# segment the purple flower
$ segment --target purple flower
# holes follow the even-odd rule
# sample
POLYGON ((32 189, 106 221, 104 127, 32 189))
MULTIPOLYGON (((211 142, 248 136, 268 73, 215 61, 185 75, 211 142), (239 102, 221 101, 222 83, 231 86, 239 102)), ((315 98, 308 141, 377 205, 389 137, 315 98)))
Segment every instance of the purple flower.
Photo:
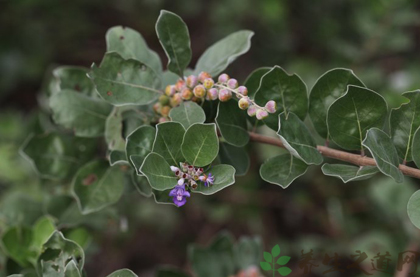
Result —
POLYGON ((173 197, 173 201, 175 205, 179 207, 184 205, 186 202, 186 197, 190 197, 190 193, 189 192, 185 190, 185 185, 183 184, 184 185, 179 185, 175 186, 175 188, 170 191, 169 196, 172 197, 173 197))
POLYGON ((214 175, 213 177, 211 173, 210 172, 208 176, 204 175, 199 177, 200 181, 203 181, 205 187, 209 187, 209 186, 213 185, 214 181, 214 175))

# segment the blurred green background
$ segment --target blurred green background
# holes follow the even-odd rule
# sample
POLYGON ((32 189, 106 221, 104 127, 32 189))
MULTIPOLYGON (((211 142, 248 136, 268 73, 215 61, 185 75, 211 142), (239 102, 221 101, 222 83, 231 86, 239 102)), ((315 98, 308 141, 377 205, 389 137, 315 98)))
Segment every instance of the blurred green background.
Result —
MULTIPOLYGON (((142 34, 150 46, 166 61, 155 32, 154 25, 161 9, 173 11, 182 17, 189 27, 193 52, 193 64, 208 46, 233 31, 247 29, 255 31, 251 50, 230 66, 226 73, 242 81, 257 67, 280 65, 290 73, 296 73, 302 77, 310 89, 317 78, 326 71, 335 67, 351 68, 368 87, 382 94, 392 107, 398 107, 403 100, 400 96, 402 92, 420 88, 420 2, 405 0, 394 1, 336 0, 305 1, 301 0, 229 0, 223 1, 203 0, 118 0, 64 1, 48 0, 18 0, 14 1, 1 1, 0 20, 0 232, 16 224, 32 224, 39 216, 47 211, 52 198, 67 188, 59 184, 38 178, 31 166, 18 155, 18 150, 28 134, 47 127, 49 120, 39 112, 38 95, 44 78, 55 66, 68 64, 89 67, 94 62, 100 62, 106 48, 104 36, 108 28, 117 25, 129 26, 142 34)), ((155 204, 153 199, 143 197, 128 183, 125 194, 119 203, 99 213, 82 217, 73 209, 60 216, 60 226, 71 235, 81 237, 87 254, 86 270, 89 276, 105 276, 116 269, 128 267, 141 276, 152 276, 157 265, 168 264, 188 270, 187 247, 190 243, 207 244, 220 231, 227 230, 237 237, 258 235, 262 237, 266 250, 279 243, 283 254, 292 255, 291 268, 295 271, 289 276, 299 276, 298 260, 302 249, 306 252, 314 248, 316 263, 321 264, 324 254, 332 255, 336 252, 348 262, 357 249, 367 252, 370 258, 363 263, 370 270, 370 260, 378 252, 390 252, 394 271, 398 252, 408 249, 419 237, 419 231, 407 220, 406 207, 409 197, 419 186, 419 181, 406 179, 406 183, 397 185, 390 180, 379 176, 366 181, 344 184, 340 180, 323 176, 319 167, 311 167, 307 174, 296 181, 286 190, 262 181, 258 174, 259 165, 267 158, 282 150, 266 146, 250 144, 251 167, 247 176, 237 178, 236 184, 210 197, 196 196, 183 208, 155 204)), ((17 265, 0 254, 1 271, 3 275, 15 273, 17 265)), ((336 276, 362 276, 358 270, 349 270, 336 276)), ((320 265, 311 276, 323 276, 324 267, 320 265)), ((73 201, 65 198, 56 201, 73 201)))

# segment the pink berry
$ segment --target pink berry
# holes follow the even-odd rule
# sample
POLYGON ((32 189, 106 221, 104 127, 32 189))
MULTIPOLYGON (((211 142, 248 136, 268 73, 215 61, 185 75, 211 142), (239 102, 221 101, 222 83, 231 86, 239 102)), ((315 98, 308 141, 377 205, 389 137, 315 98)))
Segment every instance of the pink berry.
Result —
POLYGON ((206 99, 209 100, 216 100, 218 97, 218 93, 219 93, 217 89, 216 88, 212 88, 207 91, 206 99))
POLYGON ((245 110, 249 107, 250 101, 248 97, 243 97, 238 101, 238 105, 240 109, 245 110))
POLYGON ((198 98, 204 98, 206 94, 206 90, 204 86, 202 85, 198 85, 194 88, 193 92, 195 97, 196 96, 198 98))
POLYGON ((184 88, 181 93, 181 98, 184 100, 191 100, 191 99, 193 96, 193 94, 190 89, 186 88, 184 88))
POLYGON ((218 77, 218 82, 223 84, 227 82, 229 79, 229 75, 228 75, 224 73, 222 74, 218 77))
POLYGON ((221 89, 218 96, 220 101, 225 102, 231 99, 232 95, 231 91, 230 91, 226 89, 221 89))
POLYGON ((201 72, 198 77, 198 80, 202 83, 203 83, 205 79, 210 78, 211 78, 211 75, 207 72, 201 72))
POLYGON ((176 93, 176 89, 174 85, 168 85, 165 90, 165 94, 168 96, 172 96, 176 93))
POLYGON ((268 117, 268 112, 264 109, 257 109, 256 116, 257 119, 260 120, 264 119, 264 118, 268 117))
POLYGON ((198 82, 198 78, 194 75, 191 75, 187 77, 186 81, 186 85, 190 88, 192 88, 196 86, 198 82))
POLYGON ((248 109, 247 111, 248 115, 252 117, 256 115, 257 109, 254 105, 251 105, 248 109))
POLYGON ((276 111, 276 102, 272 100, 271 100, 267 102, 265 106, 266 110, 270 113, 275 113, 276 111))
POLYGON ((237 80, 232 78, 233 79, 229 79, 227 83, 227 86, 232 89, 236 89, 238 86, 238 82, 237 80))
POLYGON ((239 93, 245 96, 249 95, 248 94, 248 89, 244 86, 239 86, 237 90, 238 92, 239 93))

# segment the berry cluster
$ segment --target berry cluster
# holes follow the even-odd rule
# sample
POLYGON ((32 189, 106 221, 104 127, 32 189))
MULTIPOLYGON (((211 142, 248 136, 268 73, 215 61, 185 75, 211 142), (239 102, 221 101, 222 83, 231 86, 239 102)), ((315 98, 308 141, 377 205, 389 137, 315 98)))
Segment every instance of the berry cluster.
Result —
POLYGON ((232 98, 233 94, 239 99, 238 103, 239 109, 246 110, 249 116, 255 116, 259 121, 267 117, 269 113, 274 113, 276 110, 276 102, 272 100, 268 101, 263 108, 256 104, 248 95, 248 89, 244 86, 239 86, 238 81, 224 73, 219 76, 216 83, 208 72, 202 72, 197 76, 191 75, 183 79, 179 79, 175 85, 168 85, 165 90, 165 94, 160 96, 159 101, 154 106, 155 112, 160 115, 159 122, 167 121, 170 109, 177 106, 183 101, 193 101, 197 103, 203 103, 205 100, 210 101, 219 99, 222 103, 228 101, 232 98))

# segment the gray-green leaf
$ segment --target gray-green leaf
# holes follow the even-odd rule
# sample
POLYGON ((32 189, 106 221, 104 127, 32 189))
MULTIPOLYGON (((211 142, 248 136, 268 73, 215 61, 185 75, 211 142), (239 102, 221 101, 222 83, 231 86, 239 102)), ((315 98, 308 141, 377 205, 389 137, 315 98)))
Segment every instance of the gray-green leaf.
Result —
POLYGON ((155 140, 153 146, 153 152, 160 154, 170 165, 178 166, 180 162, 184 162, 184 158, 181 150, 181 146, 185 132, 184 127, 180 123, 176 122, 166 122, 156 125, 156 135, 155 140))
POLYGON ((88 96, 94 96, 94 86, 90 79, 87 77, 88 69, 83 67, 71 66, 61 66, 54 69, 52 73, 55 80, 55 87, 51 89, 51 93, 53 94, 61 90, 67 89, 79 92, 88 96))
POLYGON ((360 167, 351 165, 339 164, 324 164, 321 169, 324 174, 328 176, 331 176, 339 178, 345 183, 353 181, 358 181, 367 179, 371 177, 375 174, 379 172, 379 168, 372 166, 366 166, 360 167))
POLYGON ((407 208, 408 215, 411 221, 416 227, 420 229, 420 190, 417 190, 410 198, 408 203, 407 208))
POLYGON ((244 85, 248 90, 248 95, 250 98, 254 98, 254 96, 258 89, 260 85, 261 80, 264 75, 272 69, 269 67, 262 67, 257 69, 256 69, 248 75, 247 79, 245 80, 244 85))
POLYGON ((114 150, 110 152, 109 157, 109 162, 110 166, 113 166, 117 164, 121 164, 121 165, 125 164, 129 165, 129 163, 127 160, 126 154, 125 151, 114 150))
POLYGON ((64 273, 64 277, 81 277, 81 275, 79 269, 77 267, 76 263, 72 260, 66 265, 64 273))
POLYGON ((114 272, 107 276, 108 277, 137 277, 137 275, 135 273, 128 269, 121 269, 114 272))
POLYGON ((418 168, 420 168, 420 126, 415 133, 413 139, 412 156, 413 159, 418 168))
POLYGON ((156 132, 154 128, 146 125, 147 126, 141 126, 134 131, 127 137, 126 142, 126 151, 127 159, 133 166, 137 173, 139 173, 139 169, 143 162, 145 158, 152 150, 156 132))
POLYGON ((206 119, 205 113, 204 112, 202 108, 196 103, 191 101, 185 102, 183 100, 179 106, 171 109, 169 115, 172 121, 178 122, 182 124, 183 125, 185 129, 187 129, 192 125, 196 123, 204 123, 206 119))
POLYGON ((207 176, 210 172, 214 178, 214 184, 206 187, 203 182, 197 182, 198 186, 193 192, 200 193, 206 195, 210 195, 215 193, 235 183, 235 169, 232 165, 219 164, 221 165, 216 165, 212 167, 206 171, 207 176))
POLYGON ((170 189, 177 185, 177 179, 174 173, 171 171, 170 166, 167 162, 163 157, 156 153, 150 153, 145 159, 143 163, 140 168, 140 172, 146 177, 149 183, 152 188, 160 191, 170 189))
POLYGON ((239 147, 243 146, 247 144, 249 140, 249 135, 247 130, 246 111, 239 109, 236 101, 232 100, 224 103, 219 101, 217 116, 216 117, 216 122, 222 136, 226 141, 226 142, 235 146, 239 147))

